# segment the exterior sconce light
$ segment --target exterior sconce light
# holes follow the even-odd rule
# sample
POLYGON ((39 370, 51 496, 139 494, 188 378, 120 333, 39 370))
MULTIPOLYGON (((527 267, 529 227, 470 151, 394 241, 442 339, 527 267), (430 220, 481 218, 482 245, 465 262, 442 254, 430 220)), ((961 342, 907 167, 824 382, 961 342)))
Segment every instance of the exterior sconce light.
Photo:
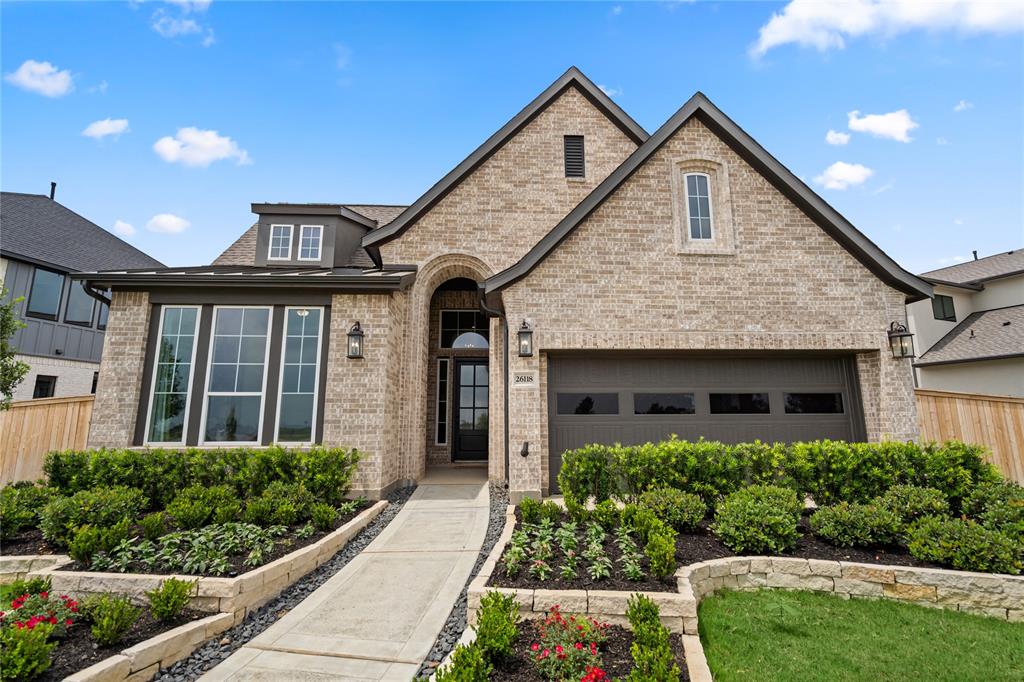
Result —
POLYGON ((894 358, 898 359, 915 357, 913 343, 913 334, 909 332, 906 326, 898 322, 892 322, 888 331, 888 335, 891 351, 894 358))
POLYGON ((348 347, 347 358, 360 359, 364 357, 363 350, 363 342, 364 334, 358 321, 357 320, 348 333, 348 347))
POLYGON ((533 356, 533 331, 529 324, 524 320, 518 332, 518 355, 521 357, 529 357, 533 356))

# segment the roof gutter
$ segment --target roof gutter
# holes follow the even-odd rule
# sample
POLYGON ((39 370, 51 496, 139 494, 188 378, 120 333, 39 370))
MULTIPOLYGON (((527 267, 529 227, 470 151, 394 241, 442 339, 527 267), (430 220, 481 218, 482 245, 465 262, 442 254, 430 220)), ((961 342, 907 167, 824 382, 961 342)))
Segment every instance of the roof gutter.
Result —
POLYGON ((163 275, 87 273, 70 273, 70 278, 104 289, 114 286, 133 286, 150 288, 163 287, 202 287, 267 288, 336 289, 366 292, 394 291, 406 288, 415 280, 415 272, 396 277, 329 276, 311 277, 293 277, 278 275, 163 275))
POLYGON ((91 297, 109 307, 111 303, 111 299, 103 294, 102 291, 94 288, 86 281, 82 280, 80 283, 84 291, 91 297))
POLYGON ((960 364, 976 362, 989 361, 1011 359, 1024 357, 1024 352, 987 356, 946 360, 918 362, 913 364, 914 368, 925 367, 932 367, 946 365, 960 364))

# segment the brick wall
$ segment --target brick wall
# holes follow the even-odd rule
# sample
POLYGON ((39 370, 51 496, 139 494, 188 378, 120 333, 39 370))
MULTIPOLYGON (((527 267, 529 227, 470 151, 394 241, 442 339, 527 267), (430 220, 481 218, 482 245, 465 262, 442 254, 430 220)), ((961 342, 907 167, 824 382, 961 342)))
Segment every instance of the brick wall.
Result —
MULTIPOLYGON (((869 438, 911 438, 917 434, 910 363, 891 358, 885 331, 891 319, 903 319, 903 295, 880 281, 698 120, 692 119, 528 276, 503 292, 509 320, 529 319, 535 326, 535 357, 510 356, 511 370, 538 370, 543 382, 548 349, 805 350, 840 350, 857 353, 869 438), (728 168, 730 202, 731 220, 735 240, 733 253, 726 255, 681 254, 674 226, 672 172, 689 159, 720 159, 728 168)), ((514 450, 523 440, 531 443, 531 457, 512 460, 512 490, 535 493, 547 487, 546 392, 543 385, 538 390, 510 392, 510 434, 514 450)))
POLYGON ((112 292, 107 329, 105 334, 99 378, 88 442, 90 447, 124 447, 132 444, 140 396, 151 307, 148 292, 118 291, 112 292))
POLYGON ((14 359, 29 364, 29 371, 24 378, 15 388, 12 394, 12 401, 32 400, 37 376, 41 375, 57 377, 54 397, 86 396, 91 394, 93 375, 100 367, 99 363, 86 362, 82 361, 16 354, 14 359))

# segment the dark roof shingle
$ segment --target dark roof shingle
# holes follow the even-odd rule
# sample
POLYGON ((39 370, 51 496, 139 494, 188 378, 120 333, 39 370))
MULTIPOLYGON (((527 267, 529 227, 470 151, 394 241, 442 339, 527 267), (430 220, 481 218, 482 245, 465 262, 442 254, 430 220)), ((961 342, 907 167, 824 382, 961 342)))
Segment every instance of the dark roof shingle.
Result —
POLYGON ((2 192, 0 199, 0 246, 4 253, 50 264, 72 271, 90 271, 119 268, 162 267, 163 264, 104 229, 44 195, 2 192))
POLYGON ((1024 356, 1024 304, 1014 306, 972 313, 921 356, 916 365, 921 366, 997 358, 1020 355, 1024 356))
POLYGON ((1024 249, 1017 249, 922 273, 920 277, 930 280, 935 280, 957 284, 976 283, 1016 273, 1024 272, 1024 249))

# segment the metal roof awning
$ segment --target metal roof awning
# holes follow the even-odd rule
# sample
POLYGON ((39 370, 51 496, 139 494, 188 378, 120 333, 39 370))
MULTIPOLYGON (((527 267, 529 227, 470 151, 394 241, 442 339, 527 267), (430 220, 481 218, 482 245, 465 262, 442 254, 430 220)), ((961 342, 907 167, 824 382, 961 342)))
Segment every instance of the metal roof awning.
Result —
POLYGON ((322 288, 355 292, 375 292, 399 290, 406 288, 415 280, 416 266, 394 266, 383 269, 333 268, 276 268, 245 266, 201 266, 192 267, 73 273, 71 277, 96 288, 139 288, 178 287, 285 288, 322 288))

